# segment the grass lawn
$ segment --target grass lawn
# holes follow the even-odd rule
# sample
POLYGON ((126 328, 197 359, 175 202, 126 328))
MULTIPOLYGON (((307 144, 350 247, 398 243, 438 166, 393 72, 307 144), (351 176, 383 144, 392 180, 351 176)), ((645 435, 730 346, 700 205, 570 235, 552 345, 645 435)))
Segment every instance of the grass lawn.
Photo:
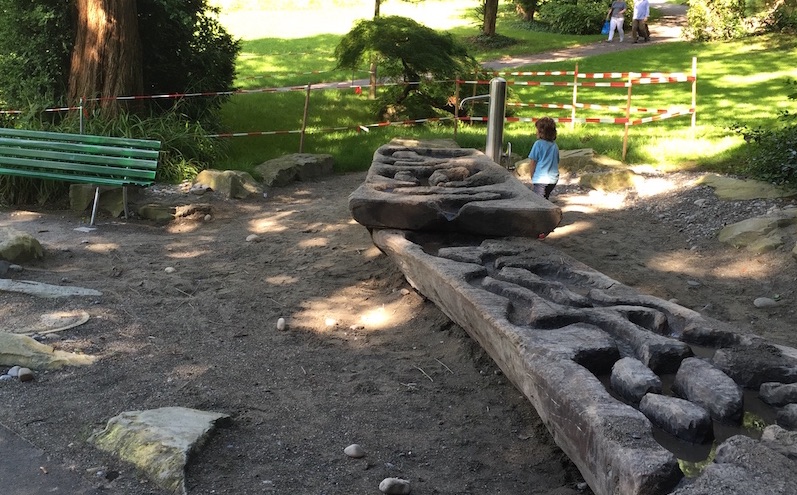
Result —
MULTIPOLYGON (((697 127, 692 131, 689 116, 630 127, 627 162, 671 167, 697 167, 731 172, 740 166, 744 141, 731 128, 734 124, 769 125, 778 111, 794 105, 786 97, 786 78, 797 79, 797 68, 790 61, 797 45, 793 37, 765 36, 738 41, 717 43, 664 43, 633 52, 624 52, 524 68, 528 70, 573 70, 577 61, 579 72, 691 72, 692 57, 698 58, 697 127)), ((355 21, 373 16, 373 2, 338 0, 322 7, 314 0, 293 3, 291 9, 277 2, 217 0, 224 10, 221 19, 230 32, 242 39, 237 84, 246 90, 367 79, 367 67, 354 73, 335 70, 334 47, 355 21)), ((375 149, 396 136, 427 138, 454 138, 454 130, 451 121, 412 127, 399 125, 367 127, 377 123, 371 101, 351 88, 311 90, 303 152, 333 154, 339 171, 367 169, 375 149)), ((440 30, 446 30, 466 44, 477 60, 485 61, 508 55, 542 52, 598 41, 603 36, 567 36, 535 31, 516 21, 512 12, 504 11, 499 19, 498 33, 515 39, 517 43, 500 51, 476 46, 469 42, 480 32, 462 3, 451 0, 427 0, 418 5, 394 0, 383 3, 380 15, 405 15, 440 30)), ((305 90, 286 92, 266 92, 235 95, 223 108, 225 126, 232 132, 278 132, 300 130, 305 102, 305 90)), ((216 167, 247 170, 265 160, 300 150, 298 133, 231 138, 230 155, 216 167)), ((609 124, 560 124, 558 141, 561 149, 592 148, 599 153, 621 158, 624 126, 609 124)), ((691 101, 691 83, 634 86, 632 107, 661 108, 688 107, 691 101)), ((572 87, 529 86, 510 86, 510 103, 571 103, 572 87)), ((579 102, 626 107, 627 88, 579 88, 579 102)), ((511 141, 516 153, 527 154, 533 139, 533 123, 507 124, 504 141, 511 141)), ((457 142, 464 147, 484 147, 485 127, 477 124, 458 126, 457 142)), ((509 107, 517 117, 569 117, 570 110, 509 107)), ((622 117, 624 112, 579 110, 576 117, 622 117)), ((463 96, 473 89, 463 87, 463 96)), ((505 76, 510 81, 523 79, 505 76)))

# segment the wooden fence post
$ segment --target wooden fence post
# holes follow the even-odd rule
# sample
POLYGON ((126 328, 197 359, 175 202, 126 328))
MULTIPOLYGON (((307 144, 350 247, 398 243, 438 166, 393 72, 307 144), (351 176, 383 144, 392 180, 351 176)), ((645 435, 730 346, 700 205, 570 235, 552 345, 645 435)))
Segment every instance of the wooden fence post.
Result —
POLYGON ((693 111, 692 113, 691 122, 692 132, 694 133, 696 126, 696 95, 697 73, 697 58, 693 56, 692 63, 692 74, 693 78, 692 85, 692 107, 693 111))
POLYGON ((459 105, 460 85, 460 81, 458 76, 455 83, 454 108, 454 140, 456 140, 458 134, 459 112, 459 105))
POLYGON ((573 130, 575 125, 576 111, 577 98, 578 76, 578 62, 575 66, 574 77, 573 95, 572 102, 571 117, 571 121, 570 126, 573 130))
POLYGON ((624 130, 623 146, 622 153, 622 161, 625 162, 627 153, 628 139, 630 118, 630 114, 632 93, 632 79, 633 73, 629 73, 627 85, 628 85, 628 91, 626 109, 625 115, 626 119, 624 130))
POLYGON ((303 153, 304 147, 304 142, 306 130, 309 107, 311 88, 311 84, 308 83, 306 87, 306 94, 303 113, 302 123, 301 127, 299 149, 299 153, 303 153))

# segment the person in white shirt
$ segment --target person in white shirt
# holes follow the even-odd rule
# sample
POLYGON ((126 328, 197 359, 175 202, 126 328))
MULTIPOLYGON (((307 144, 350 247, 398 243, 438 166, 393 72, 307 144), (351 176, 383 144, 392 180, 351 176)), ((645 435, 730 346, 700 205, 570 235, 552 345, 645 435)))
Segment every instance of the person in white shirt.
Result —
POLYGON ((649 17, 649 4, 648 0, 639 0, 634 4, 632 23, 632 34, 633 42, 637 43, 640 36, 646 43, 650 38, 650 34, 646 19, 649 17))

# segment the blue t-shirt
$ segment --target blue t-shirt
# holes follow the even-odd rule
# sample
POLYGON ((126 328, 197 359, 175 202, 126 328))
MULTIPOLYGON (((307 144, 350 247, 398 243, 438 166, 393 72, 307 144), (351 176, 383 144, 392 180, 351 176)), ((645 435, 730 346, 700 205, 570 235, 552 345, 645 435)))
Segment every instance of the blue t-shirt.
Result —
POLYGON ((528 157, 536 162, 536 167, 532 179, 532 184, 557 184, 559 177, 559 171, 558 167, 559 159, 559 150, 557 144, 553 141, 547 141, 539 138, 533 145, 528 157))

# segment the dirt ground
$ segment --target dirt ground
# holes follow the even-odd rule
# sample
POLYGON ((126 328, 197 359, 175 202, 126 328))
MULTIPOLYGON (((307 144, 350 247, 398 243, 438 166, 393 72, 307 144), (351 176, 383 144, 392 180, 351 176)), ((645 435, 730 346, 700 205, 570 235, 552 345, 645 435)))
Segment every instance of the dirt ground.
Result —
MULTIPOLYGON (((99 356, 99 362, 89 367, 38 373, 34 382, 0 382, 0 415, 4 424, 107 493, 138 495, 163 493, 129 466, 87 444, 88 436, 122 411, 178 406, 229 413, 233 424, 218 430, 189 466, 186 483, 190 494, 376 494, 382 478, 399 477, 412 481, 412 494, 590 494, 576 468, 555 445, 533 408, 467 334, 409 286, 396 267, 372 245, 367 230, 350 219, 346 197, 363 182, 363 172, 269 190, 267 199, 226 200, 211 193, 198 197, 162 187, 152 187, 138 203, 153 200, 210 204, 211 218, 182 219, 165 225, 100 218, 98 229, 87 233, 73 230, 85 224, 71 212, 0 211, 0 224, 29 232, 42 242, 47 255, 12 278, 96 289, 102 297, 47 299, 0 292, 0 319, 60 311, 87 311, 91 318, 82 325, 50 335, 45 342, 57 348, 99 356), (363 459, 349 459, 342 450, 355 442, 367 451, 363 459), (285 331, 275 328, 279 317, 288 322, 285 331)), ((563 182, 552 200, 565 210, 563 224, 544 241, 600 271, 644 292, 668 299, 788 345, 796 346, 794 303, 797 266, 788 249, 757 256, 723 246, 716 241, 716 228, 790 201, 719 202, 709 188, 692 185, 691 176, 679 175, 662 195, 597 195, 563 182), (780 300, 777 307, 758 310, 751 302, 762 295, 780 300)))

